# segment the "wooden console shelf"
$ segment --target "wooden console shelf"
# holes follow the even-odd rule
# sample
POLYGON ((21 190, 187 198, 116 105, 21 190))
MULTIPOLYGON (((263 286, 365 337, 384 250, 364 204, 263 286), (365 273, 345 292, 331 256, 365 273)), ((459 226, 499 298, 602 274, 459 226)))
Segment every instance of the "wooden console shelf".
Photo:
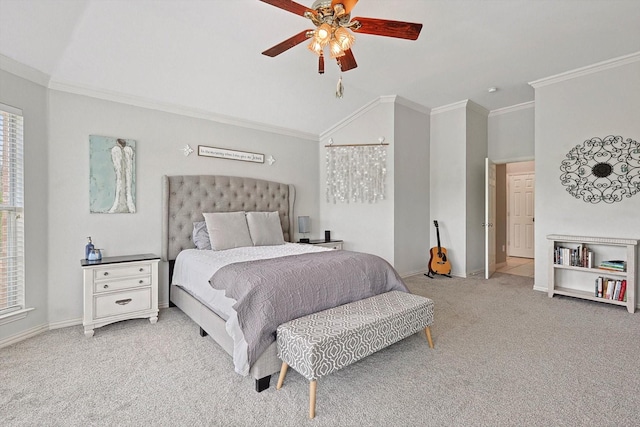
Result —
POLYGON ((600 237, 594 237, 552 234, 547 236, 549 243, 549 261, 550 259, 548 294, 550 298, 556 295, 562 295, 626 307, 630 313, 634 313, 636 306, 636 290, 637 276, 636 263, 638 251, 638 240, 600 237), (579 245, 584 245, 594 252, 595 260, 592 268, 554 263, 554 253, 558 247, 575 247, 579 245), (595 296, 595 281, 598 276, 618 280, 626 280, 626 301, 622 301, 595 296), (621 259, 626 261, 626 271, 614 271, 598 268, 601 262, 611 258, 614 253, 614 259, 621 259))

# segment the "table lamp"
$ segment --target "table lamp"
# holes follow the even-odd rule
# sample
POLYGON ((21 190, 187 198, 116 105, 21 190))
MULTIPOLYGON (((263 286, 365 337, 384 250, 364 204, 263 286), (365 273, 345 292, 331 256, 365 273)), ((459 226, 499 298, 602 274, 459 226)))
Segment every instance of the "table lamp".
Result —
POLYGON ((299 242, 302 243, 309 243, 310 240, 306 236, 306 234, 310 232, 310 217, 308 216, 299 216, 298 219, 298 223, 299 233, 305 235, 305 237, 301 238, 299 242))

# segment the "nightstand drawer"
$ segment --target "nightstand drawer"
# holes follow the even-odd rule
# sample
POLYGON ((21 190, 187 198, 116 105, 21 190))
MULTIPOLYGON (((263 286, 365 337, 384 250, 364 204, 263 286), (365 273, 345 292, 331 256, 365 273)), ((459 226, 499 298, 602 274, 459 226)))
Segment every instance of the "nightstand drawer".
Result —
POLYGON ((325 247, 337 250, 342 250, 343 248, 343 242, 341 241, 330 241, 332 242, 312 243, 317 246, 325 247))
POLYGON ((100 293, 107 292, 116 290, 127 289, 151 285, 151 276, 142 276, 138 277, 116 280, 102 280, 94 283, 94 293, 100 293))
POLYGON ((145 310, 151 309, 151 288, 145 288, 143 289, 107 294, 95 297, 95 318, 97 319, 145 310))
POLYGON ((107 266, 100 268, 96 268, 94 271, 94 280, 115 279, 122 277, 129 277, 137 275, 149 275, 151 272, 151 264, 144 263, 143 264, 116 266, 107 266))

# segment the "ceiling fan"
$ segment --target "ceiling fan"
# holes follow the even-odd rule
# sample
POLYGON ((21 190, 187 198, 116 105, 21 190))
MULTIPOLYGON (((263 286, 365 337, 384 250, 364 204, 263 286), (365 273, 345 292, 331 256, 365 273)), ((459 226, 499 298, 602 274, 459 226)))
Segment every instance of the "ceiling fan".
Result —
POLYGON ((357 64, 351 49, 356 37, 352 32, 413 40, 417 40, 423 24, 372 18, 358 17, 351 19, 351 11, 359 0, 315 0, 310 8, 289 0, 259 0, 295 14, 300 15, 312 21, 316 28, 304 30, 288 39, 262 52, 266 56, 274 57, 303 42, 310 38, 308 48, 319 56, 318 73, 324 74, 324 50, 327 46, 332 59, 336 59, 338 65, 343 72, 356 68, 357 64))

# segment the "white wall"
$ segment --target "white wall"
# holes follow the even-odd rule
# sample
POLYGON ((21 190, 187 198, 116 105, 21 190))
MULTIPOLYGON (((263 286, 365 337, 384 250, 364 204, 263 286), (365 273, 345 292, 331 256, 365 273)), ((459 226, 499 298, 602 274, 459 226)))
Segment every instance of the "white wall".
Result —
POLYGON ((437 246, 436 233, 432 220, 438 220, 442 247, 447 250, 447 254, 452 266, 452 275, 466 277, 466 149, 466 122, 467 118, 466 109, 467 101, 462 102, 432 110, 430 121, 430 205, 431 247, 437 246))
MULTIPOLYGON (((0 70, 0 102, 21 109, 24 117, 24 176, 25 192, 24 196, 25 212, 25 243, 26 257, 25 261, 26 307, 36 309, 29 312, 26 318, 9 323, 0 326, 0 342, 9 337, 18 335, 27 336, 47 327, 47 267, 49 259, 47 248, 47 220, 48 216, 47 205, 48 196, 47 189, 47 155, 48 151, 47 136, 47 90, 41 85, 2 70, 0 70)), ((54 253, 52 260, 58 261, 54 253)))
MULTIPOLYGON (((55 327, 79 322, 82 314, 82 277, 80 264, 87 235, 92 237, 96 247, 104 249, 104 257, 140 253, 161 253, 161 176, 167 174, 216 174, 246 176, 294 184, 297 191, 296 209, 313 217, 318 217, 318 164, 317 142, 148 109, 57 91, 50 91, 50 118, 48 191, 50 195, 48 210, 49 227, 48 252, 52 260, 48 270, 49 294, 49 320, 55 327), (89 214, 89 139, 90 134, 136 139, 137 214, 89 214), (194 148, 204 145, 261 153, 277 159, 273 165, 200 157, 195 152, 186 158, 181 150, 186 144, 194 148)), ((160 306, 167 305, 167 264, 162 262, 159 298, 160 306)))
POLYGON ((593 137, 603 138, 609 135, 617 135, 640 142, 640 56, 636 55, 635 59, 609 62, 604 66, 595 66, 590 70, 585 70, 534 83, 536 103, 535 109, 536 209, 536 246, 535 289, 547 291, 549 263, 547 235, 552 233, 576 235, 605 236, 640 239, 640 193, 612 204, 602 202, 595 204, 587 203, 570 195, 559 180, 561 162, 572 148, 593 137))
POLYGON ((430 232, 429 213, 430 209, 429 196, 429 143, 430 121, 428 114, 397 102, 395 106, 394 139, 395 174, 394 178, 395 186, 394 214, 395 218, 394 233, 394 267, 404 276, 426 271, 428 267, 430 243, 429 238, 430 232))
MULTIPOLYGON (((331 230, 331 238, 344 240, 344 249, 370 253, 380 256, 393 265, 394 259, 394 203, 395 173, 394 104, 392 99, 382 99, 371 104, 340 125, 322 135, 318 150, 319 155, 320 209, 320 226, 317 234, 311 237, 323 238, 323 230, 331 230), (384 137, 387 147, 386 199, 375 203, 356 203, 326 202, 326 158, 328 139, 332 138, 335 145, 377 143, 380 137, 384 137)), ((311 217, 312 224, 319 219, 311 217)))

